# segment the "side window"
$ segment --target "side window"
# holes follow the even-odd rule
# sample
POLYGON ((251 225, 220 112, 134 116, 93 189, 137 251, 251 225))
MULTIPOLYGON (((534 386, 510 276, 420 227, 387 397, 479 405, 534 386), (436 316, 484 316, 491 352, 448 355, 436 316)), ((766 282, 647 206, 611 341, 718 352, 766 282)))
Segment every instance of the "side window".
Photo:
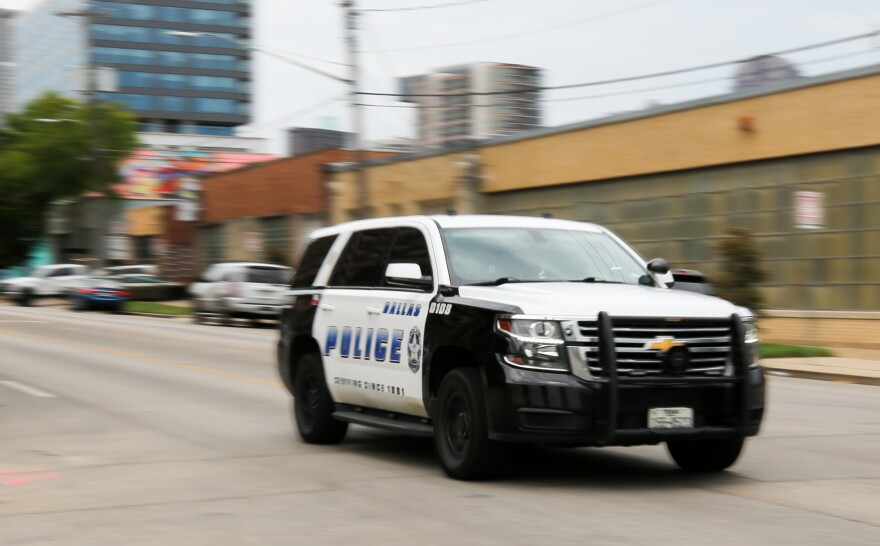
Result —
POLYGON ((66 276, 70 275, 70 272, 69 268, 59 268, 54 271, 52 271, 49 275, 49 277, 59 277, 66 276))
MULTIPOLYGON (((433 273, 428 246, 424 236, 417 228, 405 227, 397 229, 397 233, 388 263, 415 263, 419 265, 421 269, 422 278, 433 278, 433 273)), ((385 285, 383 278, 383 285, 385 285)))
POLYGON ((296 271, 291 288, 306 288, 312 286, 317 275, 325 259, 337 237, 338 236, 334 235, 320 238, 311 242, 307 248, 296 271))
POLYGON ((352 235, 341 255, 329 282, 329 286, 375 287, 380 285, 391 243, 395 232, 395 228, 386 228, 361 231, 352 235))

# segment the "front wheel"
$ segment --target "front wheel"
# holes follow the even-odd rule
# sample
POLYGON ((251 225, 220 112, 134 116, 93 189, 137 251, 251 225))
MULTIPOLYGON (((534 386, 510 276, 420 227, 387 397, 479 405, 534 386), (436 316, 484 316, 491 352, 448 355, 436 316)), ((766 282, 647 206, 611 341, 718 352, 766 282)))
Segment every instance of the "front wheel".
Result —
POLYGON ((488 438, 488 420, 486 414, 482 384, 477 368, 457 368, 445 376, 440 386, 437 398, 434 433, 436 448, 444 471, 452 478, 462 480, 476 480, 488 478, 498 470, 501 459, 500 445, 488 438))
POLYGON ((303 356, 298 362, 295 373, 294 386, 294 417, 300 435, 305 442, 313 444, 330 444, 339 443, 345 437, 349 423, 338 421, 332 417, 333 409, 333 401, 326 384, 320 355, 316 353, 311 353, 303 356))
POLYGON ((33 298, 33 293, 29 290, 23 290, 20 295, 18 301, 18 305, 25 307, 31 306, 33 298))
POLYGON ((674 461, 684 470, 694 472, 716 472, 724 470, 732 465, 740 455, 744 444, 744 438, 735 438, 731 439, 697 440, 677 441, 667 442, 667 450, 674 461))

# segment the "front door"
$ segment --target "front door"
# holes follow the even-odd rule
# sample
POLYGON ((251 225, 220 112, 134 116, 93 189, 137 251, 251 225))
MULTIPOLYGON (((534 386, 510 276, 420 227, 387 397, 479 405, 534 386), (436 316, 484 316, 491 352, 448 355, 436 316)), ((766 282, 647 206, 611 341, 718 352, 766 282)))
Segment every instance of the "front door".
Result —
POLYGON ((424 329, 429 304, 436 288, 421 289, 391 286, 383 274, 388 263, 419 263, 423 277, 435 278, 425 234, 419 226, 408 227, 373 229, 354 233, 346 245, 325 290, 321 296, 315 321, 315 334, 322 347, 324 369, 330 391, 337 402, 421 416, 426 415, 422 397, 422 382, 424 329))

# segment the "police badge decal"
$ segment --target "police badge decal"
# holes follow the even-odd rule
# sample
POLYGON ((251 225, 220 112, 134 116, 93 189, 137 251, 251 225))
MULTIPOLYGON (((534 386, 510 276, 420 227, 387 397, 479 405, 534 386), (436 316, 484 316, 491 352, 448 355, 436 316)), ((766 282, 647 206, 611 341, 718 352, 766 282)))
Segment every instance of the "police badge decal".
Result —
POLYGON ((417 373, 420 368, 422 355, 422 338, 420 330, 416 327, 413 327, 409 334, 407 343, 408 355, 408 363, 409 367, 413 373, 417 373))

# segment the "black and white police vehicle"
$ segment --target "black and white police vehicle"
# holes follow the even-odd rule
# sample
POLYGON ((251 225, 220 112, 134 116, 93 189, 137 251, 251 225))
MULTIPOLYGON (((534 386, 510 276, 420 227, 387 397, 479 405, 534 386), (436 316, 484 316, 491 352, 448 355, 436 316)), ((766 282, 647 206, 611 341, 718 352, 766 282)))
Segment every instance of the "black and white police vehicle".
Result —
POLYGON ((647 263, 618 236, 598 225, 544 218, 489 216, 419 216, 357 221, 315 231, 293 280, 291 304, 284 309, 276 360, 282 380, 294 398, 294 418, 302 439, 315 445, 341 442, 350 423, 433 436, 443 469, 454 479, 479 479, 497 470, 502 448, 520 442, 591 446, 623 446, 665 443, 674 461, 686 470, 719 472, 737 460, 746 437, 758 434, 764 408, 764 379, 757 361, 757 333, 754 314, 722 299, 670 289, 669 266, 659 258, 647 263))

